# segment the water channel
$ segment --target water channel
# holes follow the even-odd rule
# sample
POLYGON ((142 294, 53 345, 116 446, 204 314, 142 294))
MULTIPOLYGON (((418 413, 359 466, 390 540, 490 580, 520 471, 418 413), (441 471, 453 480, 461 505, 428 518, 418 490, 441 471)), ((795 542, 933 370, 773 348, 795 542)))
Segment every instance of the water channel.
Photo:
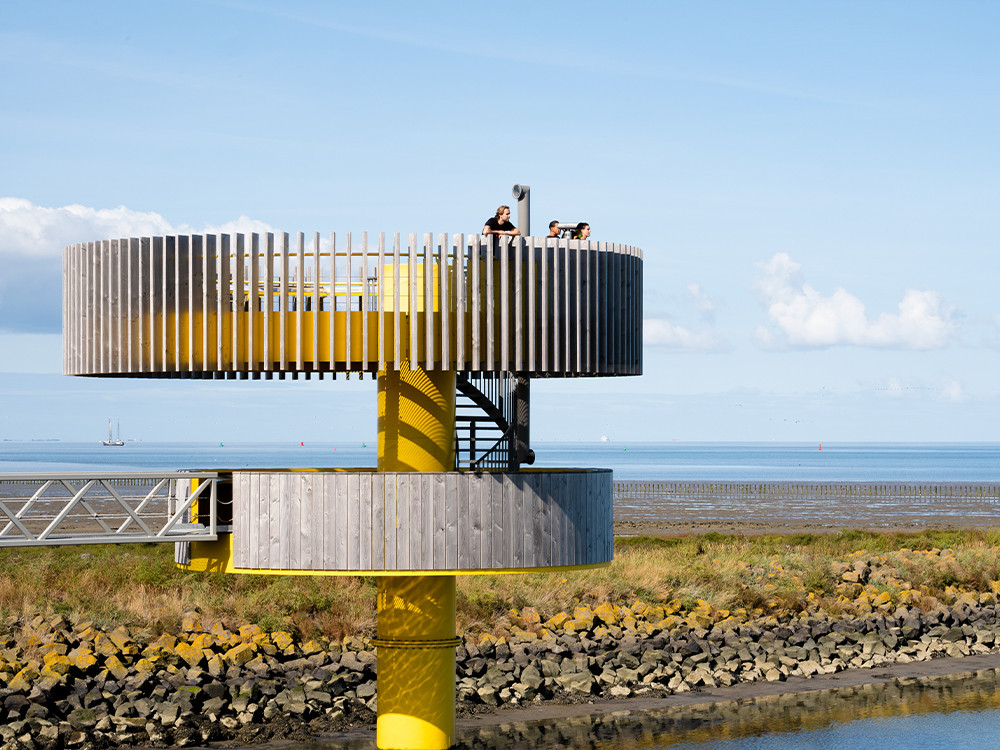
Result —
MULTIPOLYGON (((457 747, 461 750, 661 750, 873 750, 958 750, 1000 747, 1000 670, 988 670, 922 678, 899 678, 890 682, 642 711, 621 710, 597 715, 542 721, 516 721, 516 713, 511 714, 512 721, 471 726, 461 720, 457 747)), ((295 750, 375 750, 373 731, 297 746, 295 750)))

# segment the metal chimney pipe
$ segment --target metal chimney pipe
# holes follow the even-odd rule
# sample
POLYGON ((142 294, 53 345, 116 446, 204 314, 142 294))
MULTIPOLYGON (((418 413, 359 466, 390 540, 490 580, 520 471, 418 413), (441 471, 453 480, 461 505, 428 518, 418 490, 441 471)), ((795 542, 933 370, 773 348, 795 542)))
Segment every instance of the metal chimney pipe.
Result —
POLYGON ((518 220, 517 225, 520 230, 522 236, 530 236, 530 186, 527 185, 515 184, 512 189, 512 195, 517 200, 518 220))

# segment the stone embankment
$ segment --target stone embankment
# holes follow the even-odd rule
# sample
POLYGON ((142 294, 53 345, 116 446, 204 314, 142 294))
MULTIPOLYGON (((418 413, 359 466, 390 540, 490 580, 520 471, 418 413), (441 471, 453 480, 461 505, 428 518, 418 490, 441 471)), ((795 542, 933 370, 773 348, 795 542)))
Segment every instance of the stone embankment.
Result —
MULTIPOLYGON (((185 617, 179 634, 151 638, 121 627, 108 631, 57 615, 9 623, 0 641, 0 738, 3 748, 84 748, 126 744, 197 745, 226 739, 242 744, 276 738, 300 738, 375 721, 376 652, 359 637, 330 642, 298 638, 286 631, 267 633, 252 624, 231 630, 217 624, 205 629, 196 615, 185 617)), ((457 694, 459 711, 479 711, 502 705, 686 692, 712 686, 830 673, 849 668, 1000 651, 1000 611, 993 594, 961 594, 947 607, 937 603, 930 608, 876 601, 868 613, 850 616, 811 612, 747 619, 744 613, 715 612, 704 601, 685 613, 677 605, 581 606, 543 621, 532 607, 508 613, 511 625, 504 636, 469 635, 457 650, 457 694)))

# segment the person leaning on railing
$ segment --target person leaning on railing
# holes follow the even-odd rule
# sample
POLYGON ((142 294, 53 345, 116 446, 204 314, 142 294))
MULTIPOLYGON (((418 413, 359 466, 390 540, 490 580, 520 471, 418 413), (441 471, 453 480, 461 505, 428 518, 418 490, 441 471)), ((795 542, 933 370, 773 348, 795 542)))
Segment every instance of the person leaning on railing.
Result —
POLYGON ((486 221, 482 234, 487 235, 493 234, 513 236, 519 236, 520 232, 510 220, 510 206, 502 205, 497 208, 496 215, 486 221))

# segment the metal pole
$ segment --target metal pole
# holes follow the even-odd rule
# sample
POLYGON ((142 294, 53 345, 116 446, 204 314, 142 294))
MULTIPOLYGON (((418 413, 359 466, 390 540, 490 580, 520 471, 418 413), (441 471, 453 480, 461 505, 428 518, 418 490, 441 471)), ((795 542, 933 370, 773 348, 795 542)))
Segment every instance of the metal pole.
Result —
POLYGON ((521 232, 521 236, 530 236, 530 186, 527 185, 515 184, 512 190, 512 195, 518 201, 517 205, 518 215, 518 227, 521 232))

